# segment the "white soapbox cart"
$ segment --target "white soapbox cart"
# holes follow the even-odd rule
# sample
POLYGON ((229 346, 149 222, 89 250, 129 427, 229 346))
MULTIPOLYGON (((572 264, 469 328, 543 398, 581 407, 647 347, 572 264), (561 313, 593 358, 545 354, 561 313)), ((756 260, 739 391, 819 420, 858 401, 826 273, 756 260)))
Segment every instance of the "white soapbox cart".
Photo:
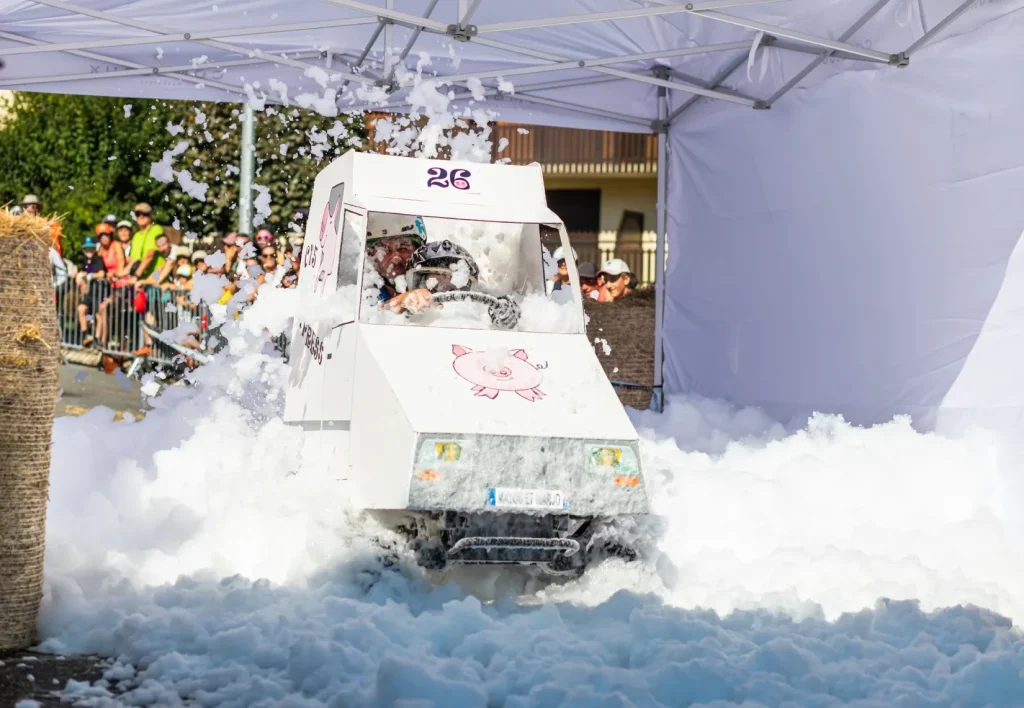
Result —
MULTIPOLYGON (((598 551, 599 528, 649 511, 639 439, 587 337, 578 277, 563 223, 547 206, 541 168, 421 159, 348 152, 321 171, 315 180, 298 285, 304 308, 296 314, 290 349, 291 369, 284 420, 303 429, 303 467, 338 485, 324 490, 407 536, 421 566, 439 570, 450 564, 508 563, 537 565, 552 574, 579 574, 598 551), (409 273, 386 281, 375 259, 380 244, 409 246, 395 235, 405 235, 413 245, 455 243, 473 260, 472 278, 462 262, 454 263, 449 290, 430 290, 438 270, 427 267, 414 284, 409 273), (395 311, 392 298, 426 283, 429 306, 395 311), (555 249, 565 252, 571 285, 550 290, 555 249)), ((618 547, 609 552, 630 556, 632 549, 618 547)))

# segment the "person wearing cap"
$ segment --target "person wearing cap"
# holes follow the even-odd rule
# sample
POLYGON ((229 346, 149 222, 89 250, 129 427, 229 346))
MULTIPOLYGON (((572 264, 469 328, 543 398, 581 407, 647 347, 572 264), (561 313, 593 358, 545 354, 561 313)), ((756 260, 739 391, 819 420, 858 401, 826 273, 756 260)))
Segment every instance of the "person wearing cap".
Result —
POLYGON ((601 281, 599 302, 612 302, 626 295, 626 290, 629 283, 629 277, 631 270, 626 262, 621 259, 616 258, 605 261, 597 276, 601 281))
POLYGON ((118 243, 120 244, 126 259, 130 259, 130 252, 132 236, 132 223, 126 220, 122 220, 116 223, 116 234, 118 243))
POLYGON ((81 294, 80 302, 77 308, 82 342, 82 346, 88 347, 92 344, 93 338, 89 333, 89 316, 98 310, 99 303, 102 295, 101 284, 106 275, 106 268, 102 258, 97 252, 97 241, 90 235, 82 242, 82 264, 76 276, 76 280, 81 294))
MULTIPOLYGON (((53 219, 49 220, 51 235, 51 246, 63 259, 62 234, 62 227, 59 221, 53 219)), ((23 199, 21 203, 22 210, 27 213, 34 216, 41 216, 42 208, 42 203, 36 195, 32 194, 28 194, 23 199)))
POLYGON ((598 276, 594 264, 587 262, 582 262, 577 265, 577 269, 580 282, 580 286, 583 297, 587 299, 600 300, 600 294, 598 276))
POLYGON ((108 214, 103 217, 102 223, 110 225, 111 227, 115 227, 118 222, 116 216, 112 214, 108 214))
POLYGON ((21 205, 26 213, 36 216, 40 216, 42 209, 42 203, 36 195, 32 194, 28 194, 22 200, 21 205))
POLYGON ((208 256, 208 252, 204 250, 196 250, 191 255, 190 259, 195 272, 204 274, 208 272, 209 268, 205 261, 208 256))
MULTIPOLYGON (((569 276, 565 258, 564 257, 563 248, 560 246, 553 252, 552 257, 556 264, 557 269, 547 285, 547 291, 549 295, 553 292, 565 288, 569 288, 569 276)), ((577 253, 573 247, 571 250, 574 261, 578 258, 577 253)))
POLYGON ((149 278, 155 270, 159 269, 163 264, 157 245, 158 238, 164 235, 164 229, 153 221, 153 211, 148 203, 138 203, 133 210, 135 219, 140 229, 132 236, 130 251, 131 258, 134 263, 134 275, 141 280, 149 278))

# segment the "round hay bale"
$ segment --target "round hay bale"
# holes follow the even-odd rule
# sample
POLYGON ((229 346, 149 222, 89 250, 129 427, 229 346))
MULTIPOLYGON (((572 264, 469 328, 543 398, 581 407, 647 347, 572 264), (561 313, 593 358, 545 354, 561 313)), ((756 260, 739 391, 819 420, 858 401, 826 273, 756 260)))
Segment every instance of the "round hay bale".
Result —
POLYGON ((5 209, 0 209, 0 451, 0 565, 0 651, 26 648, 36 642, 36 617, 42 596, 44 548, 53 419, 58 394, 59 340, 49 258, 50 225, 47 220, 25 214, 14 217, 5 209))
MULTIPOLYGON (((597 356, 610 380, 653 387, 654 352, 655 295, 653 288, 642 288, 623 298, 609 303, 601 303, 590 300, 584 300, 584 309, 588 318, 587 333, 594 346, 597 356), (605 341, 610 349, 609 353, 605 353, 605 341)), ((652 391, 648 388, 637 389, 615 388, 622 405, 640 409, 649 409, 652 391)))

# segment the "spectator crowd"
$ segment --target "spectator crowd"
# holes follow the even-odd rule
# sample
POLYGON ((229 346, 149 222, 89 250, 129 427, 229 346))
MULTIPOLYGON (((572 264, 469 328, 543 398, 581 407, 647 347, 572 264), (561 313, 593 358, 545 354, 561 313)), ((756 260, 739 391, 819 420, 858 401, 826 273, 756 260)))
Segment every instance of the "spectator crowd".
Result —
MULTIPOLYGON (((65 337, 70 326, 77 327, 76 344, 86 348, 128 353, 136 357, 151 355, 154 341, 144 327, 141 342, 134 322, 140 319, 156 332, 197 320, 201 306, 189 297, 197 273, 224 276, 220 304, 233 300, 251 304, 259 286, 269 282, 274 287, 291 288, 297 284, 303 238, 300 233, 277 236, 264 227, 252 239, 248 233, 232 232, 225 234, 213 232, 181 242, 178 232, 156 224, 150 204, 138 203, 128 219, 122 219, 108 213, 81 245, 81 257, 75 262, 64 256, 59 223, 54 220, 50 253, 58 311, 65 337), (208 258, 219 251, 223 256, 208 258)), ((37 196, 29 194, 11 212, 40 214, 43 206, 37 196)), ((182 343, 192 349, 200 348, 196 336, 186 337, 182 343)))
MULTIPOLYGON (((613 258, 605 261, 599 270, 593 263, 587 261, 579 262, 574 248, 573 257, 577 262, 577 271, 583 296, 588 299, 603 303, 616 301, 633 293, 637 286, 637 278, 625 261, 619 258, 613 258)), ((561 248, 557 248, 552 255, 556 265, 556 271, 548 283, 548 294, 568 287, 570 282, 567 265, 561 248)))

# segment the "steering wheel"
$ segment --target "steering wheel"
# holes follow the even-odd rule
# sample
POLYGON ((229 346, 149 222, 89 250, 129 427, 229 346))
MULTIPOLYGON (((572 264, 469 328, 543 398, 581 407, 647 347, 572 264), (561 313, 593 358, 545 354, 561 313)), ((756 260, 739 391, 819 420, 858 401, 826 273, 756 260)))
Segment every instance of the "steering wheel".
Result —
POLYGON ((441 303, 463 301, 468 300, 488 305, 488 314, 493 324, 502 329, 514 329, 518 322, 521 312, 517 303, 511 298, 507 296, 495 296, 485 293, 473 291, 449 291, 430 294, 431 301, 441 303))

